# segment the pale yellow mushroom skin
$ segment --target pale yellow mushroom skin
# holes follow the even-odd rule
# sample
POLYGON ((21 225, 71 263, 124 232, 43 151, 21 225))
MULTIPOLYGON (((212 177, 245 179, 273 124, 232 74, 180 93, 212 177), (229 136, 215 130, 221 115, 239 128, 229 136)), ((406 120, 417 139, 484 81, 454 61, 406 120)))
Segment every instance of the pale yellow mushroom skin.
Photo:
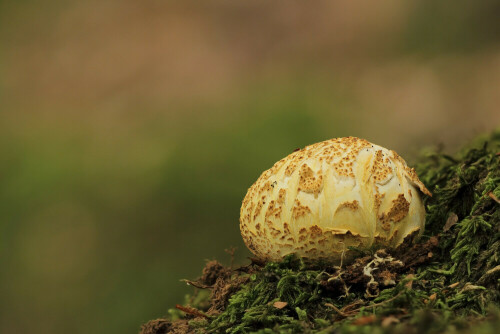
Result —
POLYGON ((248 190, 240 211, 240 229, 245 244, 261 260, 279 261, 286 255, 294 253, 303 258, 313 260, 323 260, 334 263, 350 259, 354 255, 347 247, 368 248, 372 246, 396 247, 410 234, 417 231, 423 232, 425 220, 425 210, 421 197, 421 193, 431 196, 412 168, 395 152, 355 137, 347 137, 328 140, 308 146, 289 155, 264 172, 248 190))

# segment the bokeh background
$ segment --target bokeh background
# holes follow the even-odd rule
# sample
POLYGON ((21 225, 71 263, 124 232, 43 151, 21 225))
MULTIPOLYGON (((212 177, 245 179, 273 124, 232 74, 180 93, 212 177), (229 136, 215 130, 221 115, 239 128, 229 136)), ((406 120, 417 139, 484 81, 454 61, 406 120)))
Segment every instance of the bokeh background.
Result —
POLYGON ((148 0, 66 1, 0 1, 0 333, 136 333, 141 323, 163 315, 190 290, 179 279, 197 277, 206 259, 217 258, 229 264, 226 248, 237 246, 236 261, 242 263, 249 254, 240 239, 238 222, 241 199, 260 173, 296 148, 334 137, 355 135, 396 150, 410 161, 422 146, 439 144, 450 150, 478 134, 493 129, 500 124, 500 10, 499 1, 444 1, 424 0, 402 1, 172 1, 148 0))

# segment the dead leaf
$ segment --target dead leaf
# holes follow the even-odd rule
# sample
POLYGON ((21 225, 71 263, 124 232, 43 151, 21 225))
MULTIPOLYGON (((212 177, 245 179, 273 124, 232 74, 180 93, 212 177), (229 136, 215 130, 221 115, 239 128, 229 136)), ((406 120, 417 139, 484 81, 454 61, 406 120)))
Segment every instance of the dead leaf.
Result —
POLYGON ((500 204, 500 199, 497 197, 496 196, 493 192, 489 192, 487 195, 495 201, 500 204))
POLYGON ((455 213, 451 212, 443 228, 443 231, 446 232, 454 225, 458 222, 458 217, 455 213))
POLYGON ((448 286, 450 288, 455 288, 456 287, 461 283, 457 282, 455 283, 454 283, 448 286))
POLYGON ((380 275, 383 280, 383 285, 387 286, 396 284, 395 280, 396 278, 396 274, 389 271, 388 270, 384 270, 384 271, 380 273, 380 275))
POLYGON ((480 290, 485 289, 484 287, 480 286, 474 285, 468 282, 469 283, 466 283, 460 292, 463 293, 461 292, 476 290, 480 290))
POLYGON ((389 327, 390 325, 395 324, 400 322, 400 320, 394 316, 391 315, 391 316, 386 317, 382 320, 381 325, 381 326, 385 328, 385 327, 389 327))
POLYGON ((274 307, 278 309, 282 309, 286 306, 287 306, 288 303, 287 302, 277 301, 273 304, 274 307))
POLYGON ((433 257, 433 253, 431 252, 430 252, 427 254, 428 258, 432 258, 433 257))
POLYGON ((433 246, 437 246, 439 243, 439 238, 436 236, 432 236, 434 237, 431 237, 428 241, 429 244, 433 246))
POLYGON ((368 315, 370 316, 365 316, 355 319, 352 323, 352 324, 360 326, 369 324, 373 323, 376 319, 376 316, 374 315, 368 315))
POLYGON ((437 295, 435 292, 434 294, 430 295, 429 298, 430 301, 434 301, 436 299, 437 295))
POLYGON ((405 285, 406 288, 411 290, 412 288, 413 282, 413 278, 416 277, 412 274, 408 274, 410 275, 407 275, 405 279, 409 279, 409 280, 405 285))

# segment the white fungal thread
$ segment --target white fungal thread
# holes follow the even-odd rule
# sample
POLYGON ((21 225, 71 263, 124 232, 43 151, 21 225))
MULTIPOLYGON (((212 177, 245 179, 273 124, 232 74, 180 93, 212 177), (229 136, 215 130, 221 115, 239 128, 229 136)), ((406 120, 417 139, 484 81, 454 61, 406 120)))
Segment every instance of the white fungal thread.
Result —
MULTIPOLYGON (((378 283, 375 279, 372 273, 376 270, 379 270, 380 265, 393 262, 393 265, 402 266, 404 265, 400 260, 396 260, 391 256, 381 257, 377 254, 375 254, 374 259, 364 266, 363 270, 363 274, 369 277, 370 281, 367 283, 367 287, 365 292, 365 296, 369 298, 373 298, 378 296, 378 283), (373 290, 377 292, 374 295, 371 291, 373 290)), ((387 285, 391 284, 395 284, 394 280, 393 282, 389 281, 387 285)))

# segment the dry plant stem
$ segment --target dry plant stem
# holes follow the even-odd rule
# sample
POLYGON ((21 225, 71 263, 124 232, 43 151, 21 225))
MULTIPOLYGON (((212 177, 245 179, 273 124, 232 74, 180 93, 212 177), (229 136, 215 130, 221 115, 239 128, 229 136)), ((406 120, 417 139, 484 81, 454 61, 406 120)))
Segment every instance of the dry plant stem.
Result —
POLYGON ((329 307, 336 311, 338 314, 345 318, 349 317, 352 314, 347 314, 343 312, 334 305, 330 303, 325 303, 324 305, 329 307))
POLYGON ((176 306, 175 307, 183 312, 199 317, 203 317, 209 319, 210 317, 203 312, 192 307, 176 304, 176 306))
POLYGON ((213 286, 209 285, 207 285, 200 283, 199 282, 186 279, 182 279, 181 281, 187 283, 185 284, 193 286, 199 289, 206 289, 213 288, 213 286))

